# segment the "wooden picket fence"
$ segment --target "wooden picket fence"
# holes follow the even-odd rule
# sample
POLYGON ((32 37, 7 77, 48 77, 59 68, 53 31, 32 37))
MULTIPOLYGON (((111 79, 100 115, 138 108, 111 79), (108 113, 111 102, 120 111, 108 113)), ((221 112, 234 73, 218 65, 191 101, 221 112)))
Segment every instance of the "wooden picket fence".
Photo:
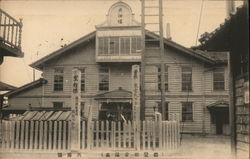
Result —
MULTIPOLYGON (((143 121, 139 122, 129 121, 125 122, 115 121, 93 121, 89 123, 86 121, 81 121, 80 144, 80 150, 97 150, 95 149, 103 150, 153 150, 164 151, 177 149, 180 143, 180 136, 179 123, 176 121, 143 121)), ((45 150, 58 151, 71 150, 71 121, 2 121, 1 132, 1 150, 45 150)))

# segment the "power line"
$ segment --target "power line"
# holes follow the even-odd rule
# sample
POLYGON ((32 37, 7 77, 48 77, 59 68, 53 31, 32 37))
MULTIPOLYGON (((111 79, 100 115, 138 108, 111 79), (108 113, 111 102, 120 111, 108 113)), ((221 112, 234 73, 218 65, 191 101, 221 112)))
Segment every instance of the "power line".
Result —
POLYGON ((200 29, 201 21, 203 10, 204 0, 202 0, 200 12, 198 24, 198 26, 196 38, 195 44, 197 47, 197 43, 200 29))

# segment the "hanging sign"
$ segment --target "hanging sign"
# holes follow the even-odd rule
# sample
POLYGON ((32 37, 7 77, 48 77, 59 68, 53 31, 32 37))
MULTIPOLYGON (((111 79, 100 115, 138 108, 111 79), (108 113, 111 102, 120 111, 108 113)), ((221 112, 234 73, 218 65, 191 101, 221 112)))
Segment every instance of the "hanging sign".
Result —
POLYGON ((133 120, 138 121, 140 120, 140 69, 139 65, 133 65, 132 68, 132 113, 133 117, 132 115, 133 120))
POLYGON ((71 141, 72 149, 75 150, 79 150, 80 148, 80 117, 81 107, 80 103, 81 97, 81 71, 77 69, 73 69, 75 70, 72 70, 72 86, 71 105, 71 113, 72 111, 71 118, 71 141))

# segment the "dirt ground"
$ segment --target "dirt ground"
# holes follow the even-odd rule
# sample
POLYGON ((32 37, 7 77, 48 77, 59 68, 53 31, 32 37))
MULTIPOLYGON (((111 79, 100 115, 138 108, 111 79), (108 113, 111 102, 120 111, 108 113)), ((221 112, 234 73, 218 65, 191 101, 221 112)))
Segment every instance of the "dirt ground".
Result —
POLYGON ((220 135, 212 136, 189 135, 182 135, 180 150, 179 151, 175 156, 176 157, 185 158, 196 159, 231 159, 231 151, 230 140, 230 136, 224 136, 220 135))

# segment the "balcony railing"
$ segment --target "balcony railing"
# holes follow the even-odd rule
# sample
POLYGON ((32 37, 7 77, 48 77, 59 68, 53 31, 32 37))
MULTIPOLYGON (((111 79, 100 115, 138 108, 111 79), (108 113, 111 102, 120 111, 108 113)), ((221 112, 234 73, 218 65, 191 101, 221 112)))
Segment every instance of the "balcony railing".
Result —
POLYGON ((0 10, 0 44, 3 44, 13 49, 16 49, 21 50, 21 42, 22 24, 22 20, 21 18, 19 22, 12 17, 7 13, 1 9, 0 10))

